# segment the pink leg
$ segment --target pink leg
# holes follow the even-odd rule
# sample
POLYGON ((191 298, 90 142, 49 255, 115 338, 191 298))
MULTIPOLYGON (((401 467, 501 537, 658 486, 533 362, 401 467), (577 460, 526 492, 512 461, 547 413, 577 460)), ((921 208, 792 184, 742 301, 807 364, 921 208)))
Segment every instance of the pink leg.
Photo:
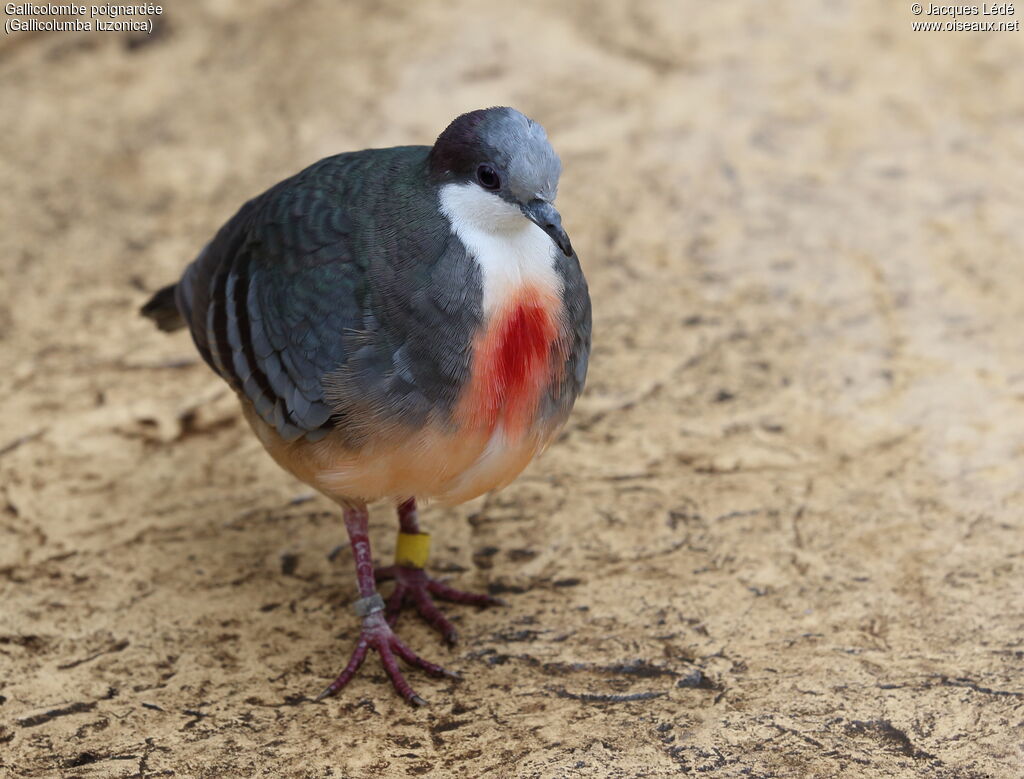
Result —
POLYGON ((356 605, 358 611, 363 617, 363 625, 360 637, 347 665, 341 673, 316 699, 321 700, 341 690, 354 676, 362 664, 371 647, 378 652, 383 666, 397 692, 407 701, 415 705, 424 705, 425 701, 417 695, 405 679, 398 665, 396 655, 412 666, 419 667, 434 675, 459 678, 440 667, 419 657, 395 636, 383 614, 383 603, 377 594, 368 533, 368 514, 365 506, 346 507, 344 514, 345 521, 355 561, 360 598, 356 605))
MULTIPOLYGON (((503 600, 484 594, 469 593, 457 590, 438 580, 431 577, 422 569, 404 566, 394 565, 376 569, 376 581, 395 580, 395 588, 387 602, 387 621, 393 628, 404 605, 410 601, 424 620, 440 632, 449 645, 457 642, 457 630, 435 604, 432 596, 447 601, 478 606, 505 605, 503 600)), ((401 532, 412 534, 421 533, 415 499, 411 498, 398 505, 398 513, 401 532)))
POLYGON ((409 498, 398 505, 397 509, 401 531, 405 533, 417 533, 421 532, 418 520, 418 513, 415 498, 409 498))

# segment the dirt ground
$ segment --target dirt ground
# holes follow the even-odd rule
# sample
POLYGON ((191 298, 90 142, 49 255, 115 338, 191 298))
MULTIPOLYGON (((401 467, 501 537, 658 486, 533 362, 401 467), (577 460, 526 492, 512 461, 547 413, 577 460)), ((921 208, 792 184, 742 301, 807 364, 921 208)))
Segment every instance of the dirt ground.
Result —
MULTIPOLYGON (((521 2, 170 2, 155 34, 18 32, 0 39, 0 275, 0 773, 6 776, 559 777, 1018 777, 1024 774, 1024 272, 1023 32, 912 32, 909 2, 521 2), (408 676, 431 706, 415 711, 395 697, 374 656, 343 695, 319 704, 310 700, 341 668, 357 632, 350 556, 327 557, 345 536, 337 509, 278 469, 248 430, 229 391, 197 358, 187 335, 164 336, 135 314, 149 292, 170 281, 243 200, 323 155, 370 146, 430 142, 456 113, 510 103, 543 123, 565 163, 559 205, 591 283, 595 321, 590 380, 563 437, 509 489, 460 508, 424 512, 435 538, 434 566, 458 585, 502 594, 510 606, 487 611, 452 606, 463 640, 453 651, 412 615, 399 628, 412 647, 462 673, 461 683, 408 676)), ((395 521, 387 506, 376 507, 372 526, 378 559, 391 559, 395 521)))

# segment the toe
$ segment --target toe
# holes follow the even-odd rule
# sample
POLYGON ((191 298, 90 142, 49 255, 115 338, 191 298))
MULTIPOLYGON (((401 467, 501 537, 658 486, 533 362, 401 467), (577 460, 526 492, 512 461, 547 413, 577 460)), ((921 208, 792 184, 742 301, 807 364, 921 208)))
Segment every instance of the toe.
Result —
POLYGON ((427 585, 428 591, 436 597, 446 601, 457 603, 482 606, 507 605, 505 601, 487 594, 470 593, 454 589, 445 583, 438 580, 431 580, 427 585))
POLYGON ((392 627, 396 624, 402 608, 407 590, 404 585, 398 583, 388 599, 386 604, 385 615, 388 625, 392 627))
POLYGON ((441 676, 453 679, 460 679, 461 677, 455 673, 447 670, 441 666, 425 660, 410 649, 396 637, 391 641, 391 646, 395 653, 407 663, 412 666, 420 668, 435 676, 441 676))
POLYGON ((378 652, 385 670, 390 679, 395 690, 407 701, 415 704, 415 699, 420 698, 411 687, 402 674, 391 648, 398 639, 393 639, 392 641, 384 642, 377 646, 378 652))
POLYGON ((335 680, 318 695, 315 700, 319 701, 331 696, 339 691, 353 678, 365 659, 369 646, 368 642, 362 637, 357 644, 353 652, 347 665, 335 680))
POLYGON ((425 591, 421 589, 413 591, 413 595, 418 613, 433 627, 439 631, 449 645, 454 645, 458 638, 458 632, 450 621, 440 610, 425 591))
POLYGON ((396 570, 396 566, 383 567, 375 568, 374 572, 375 580, 379 582, 382 581, 392 580, 397 578, 396 570))

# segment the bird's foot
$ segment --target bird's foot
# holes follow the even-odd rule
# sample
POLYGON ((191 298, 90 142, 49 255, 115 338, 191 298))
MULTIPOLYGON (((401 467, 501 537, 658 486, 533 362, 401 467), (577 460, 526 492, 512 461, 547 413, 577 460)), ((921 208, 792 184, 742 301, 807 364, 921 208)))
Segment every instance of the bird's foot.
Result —
POLYGON ((398 565, 394 565, 375 570, 376 581, 395 580, 395 587, 387 601, 386 613, 388 625, 394 626, 403 606, 411 602, 424 620, 440 632, 449 645, 457 641, 458 634, 454 626, 435 604, 434 598, 450 602, 481 606, 506 605, 504 600, 485 594, 470 593, 455 589, 443 582, 428 575, 422 568, 398 565))
POLYGON ((418 706, 425 705, 425 701, 416 693, 405 679, 398 665, 397 658, 401 659, 411 666, 419 667, 432 675, 458 679, 458 675, 420 657, 403 643, 393 632, 382 611, 378 610, 365 615, 360 637, 347 665, 335 680, 317 696, 316 700, 321 700, 337 693, 353 678, 363 662, 370 647, 378 652, 382 664, 396 691, 410 704, 418 706))

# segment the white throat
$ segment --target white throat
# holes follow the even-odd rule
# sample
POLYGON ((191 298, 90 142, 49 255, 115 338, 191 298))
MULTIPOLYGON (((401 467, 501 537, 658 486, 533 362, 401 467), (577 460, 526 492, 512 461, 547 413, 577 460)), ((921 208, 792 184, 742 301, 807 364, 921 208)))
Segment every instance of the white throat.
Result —
POLYGON ((481 269, 483 292, 483 313, 488 318, 525 285, 534 285, 557 296, 561 296, 561 279, 555 268, 557 247, 548 235, 524 215, 520 209, 473 183, 461 184, 446 184, 440 188, 440 208, 450 222, 452 231, 463 243, 470 255, 474 257, 481 269))

